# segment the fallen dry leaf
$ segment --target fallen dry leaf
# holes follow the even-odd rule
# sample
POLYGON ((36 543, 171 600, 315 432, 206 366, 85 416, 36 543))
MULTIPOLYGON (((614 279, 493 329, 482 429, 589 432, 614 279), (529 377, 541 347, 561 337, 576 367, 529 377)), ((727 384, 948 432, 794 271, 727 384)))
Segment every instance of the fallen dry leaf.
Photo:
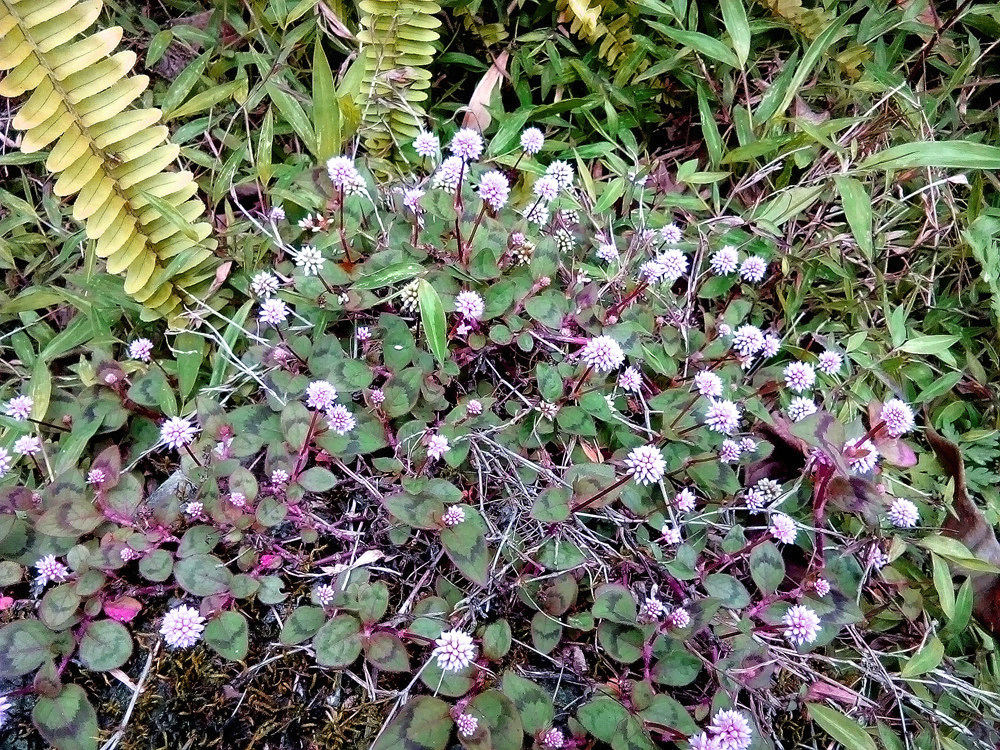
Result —
POLYGON ((504 50, 494 61, 477 85, 472 95, 463 120, 463 126, 483 131, 490 125, 492 119, 487 108, 493 93, 499 84, 500 79, 506 75, 506 69, 509 53, 504 50))

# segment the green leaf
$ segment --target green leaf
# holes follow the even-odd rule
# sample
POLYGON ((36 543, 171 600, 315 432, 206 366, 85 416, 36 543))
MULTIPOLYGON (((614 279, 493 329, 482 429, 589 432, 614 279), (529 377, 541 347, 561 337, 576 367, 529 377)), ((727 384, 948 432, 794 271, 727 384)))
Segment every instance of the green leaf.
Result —
POLYGON ((99 732, 96 713, 82 687, 72 684, 64 686, 56 697, 40 696, 32 712, 32 719, 42 737, 57 750, 94 750, 98 745, 97 740, 99 732))
POLYGON ((977 557, 961 542, 955 539, 937 534, 933 534, 920 539, 916 543, 932 552, 937 553, 954 564, 971 571, 989 573, 1000 574, 1000 569, 988 562, 977 557))
POLYGON ((366 639, 364 645, 365 656, 366 660, 383 670, 393 672, 408 672, 410 668, 409 656, 405 646, 398 636, 387 632, 376 632, 366 639))
POLYGON ((944 647, 938 636, 933 635, 923 647, 908 660, 901 670, 900 675, 905 678, 915 677, 933 670, 941 663, 944 655, 944 647))
POLYGON ((658 22, 647 21, 647 23, 669 38, 684 46, 689 47, 706 56, 735 68, 740 67, 740 61, 734 53, 722 42, 712 37, 702 33, 677 29, 658 22))
POLYGON ((324 467, 314 466, 300 474, 297 481, 306 491, 318 493, 325 492, 333 488, 337 483, 337 479, 333 473, 324 467))
POLYGON ((538 611, 532 619, 530 629, 534 648, 543 654, 549 654, 558 646, 562 633, 562 625, 559 620, 544 612, 538 611))
POLYGON ((295 609, 287 619, 282 627, 279 637, 280 642, 285 645, 295 645, 313 637, 324 623, 326 618, 323 608, 312 606, 303 606, 295 609))
POLYGON ((954 586, 950 570, 946 562, 937 555, 932 553, 933 580, 939 599, 939 603, 949 620, 953 620, 955 616, 955 595, 954 586))
POLYGON ((488 726, 491 750, 521 750, 523 742, 523 729, 519 712, 511 700, 499 690, 492 689, 476 695, 469 704, 469 711, 488 726))
POLYGON ((1000 147, 964 140, 927 141, 899 144, 870 156, 861 163, 860 169, 894 170, 933 167, 951 169, 974 169, 995 170, 1000 169, 1000 147))
POLYGON ((741 67, 746 64, 750 48, 751 34, 746 12, 742 0, 720 0, 720 5, 724 22, 730 37, 741 67))
POLYGON ((502 677, 502 691, 511 701, 519 712, 524 731, 530 735, 550 727, 554 716, 554 711, 552 699, 539 685, 508 670, 502 677))
POLYGON ((354 616, 344 614, 333 618, 320 628, 313 640, 317 661, 321 666, 345 667, 351 664, 360 655, 362 648, 360 634, 360 621, 354 616))
POLYGON ((811 74, 814 67, 826 53, 829 47, 839 38, 841 30, 851 14, 845 13, 830 23, 824 31, 820 33, 810 45, 799 63, 793 67, 794 71, 782 98, 776 107, 773 113, 768 114, 767 120, 776 115, 782 115, 794 99, 803 89, 803 85, 811 74))
POLYGON ((930 354, 939 355, 946 351, 951 346, 959 341, 960 337, 956 335, 949 335, 940 334, 936 335, 923 335, 912 338, 902 344, 899 348, 902 351, 913 354, 926 355, 930 354))
POLYGON ((440 366, 445 363, 447 356, 447 324, 443 304, 437 292, 426 279, 420 279, 418 285, 418 298, 422 325, 429 349, 434 355, 440 366))
POLYGON ((382 734, 374 744, 370 750, 445 750, 453 727, 448 704, 438 698, 426 696, 420 696, 409 700, 387 726, 382 734))
POLYGON ((203 597, 221 593, 227 590, 232 577, 231 573, 219 558, 205 554, 196 554, 178 561, 174 568, 174 575, 179 585, 192 595, 203 597))
POLYGON ((872 232, 873 222, 872 202, 864 185, 859 181, 853 178, 844 176, 835 176, 835 180, 840 196, 846 219, 856 241, 867 259, 871 260, 874 255, 874 249, 872 232))
POLYGON ((877 750, 877 746, 871 736, 854 720, 839 711, 817 703, 807 703, 809 716, 813 720, 834 739, 839 742, 848 750, 877 750))
POLYGON ((52 654, 50 647, 55 634, 38 620, 19 620, 0 628, 0 679, 10 679, 30 673, 42 665, 52 654))
POLYGON ((498 620, 486 626, 482 639, 482 647, 483 653, 488 659, 499 660, 508 653, 512 644, 512 634, 510 626, 507 620, 498 620))
POLYGON ((315 134, 310 121, 300 103, 295 98, 279 85, 280 78, 276 77, 267 78, 265 86, 268 95, 288 123, 296 133, 310 152, 315 153, 316 149, 315 134))
MULTIPOLYGON (((178 381, 181 398, 185 400, 189 398, 198 380, 199 371, 205 355, 205 340, 202 336, 189 332, 184 332, 177 336, 175 344, 178 381)), ((190 226, 189 222, 185 225, 190 226)))
POLYGON ((99 620, 88 625, 79 646, 79 657, 88 669, 96 671, 107 671, 122 666, 132 654, 133 642, 128 630, 121 623, 111 620, 99 620))
POLYGON ((768 541, 753 548, 750 557, 750 573, 754 581, 763 593, 773 593, 785 578, 785 564, 780 552, 772 542, 768 541))
POLYGON ((441 529, 441 542, 450 559, 463 574, 472 581, 480 585, 487 584, 491 554, 486 542, 486 524, 479 511, 466 504, 455 505, 465 513, 465 520, 454 526, 441 529))
POLYGON ((227 611, 220 614, 206 625, 204 633, 204 639, 213 649, 223 657, 231 661, 241 661, 247 656, 249 645, 248 623, 244 615, 235 611, 227 611))
POLYGON ((606 619, 618 623, 635 625, 637 618, 637 607, 635 599, 630 590, 623 585, 610 583, 599 586, 594 593, 594 603, 592 609, 593 616, 598 619, 606 619))
POLYGON ((314 49, 312 78, 313 88, 313 124, 316 136, 316 156, 318 160, 325 161, 338 154, 341 142, 340 111, 336 93, 332 71, 322 47, 323 34, 317 34, 314 49))
POLYGON ((408 281, 421 272, 422 268, 419 264, 411 262, 400 262, 365 275, 353 284, 352 288, 356 290, 372 290, 381 288, 405 281, 408 281))

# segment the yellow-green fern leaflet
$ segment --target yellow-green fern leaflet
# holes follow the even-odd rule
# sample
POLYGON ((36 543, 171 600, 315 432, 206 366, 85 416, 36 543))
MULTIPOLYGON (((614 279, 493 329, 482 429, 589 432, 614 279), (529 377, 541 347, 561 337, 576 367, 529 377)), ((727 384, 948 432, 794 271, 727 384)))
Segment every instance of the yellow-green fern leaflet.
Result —
POLYGON ((146 308, 144 318, 178 317, 182 301, 214 277, 216 265, 208 222, 201 221, 205 207, 195 196, 198 188, 190 172, 166 170, 176 159, 180 148, 169 142, 167 128, 158 124, 160 110, 131 108, 148 85, 148 77, 128 74, 137 59, 132 51, 113 53, 123 34, 118 26, 83 37, 102 11, 102 0, 0 0, 0 70, 9 72, 0 82, 0 95, 14 98, 31 92, 12 123, 22 134, 21 150, 28 153, 50 148, 45 167, 56 176, 54 194, 68 198, 74 195, 73 217, 85 223, 87 236, 96 243, 96 255, 106 259, 109 272, 124 275, 124 290, 146 308))
POLYGON ((413 139, 419 131, 430 81, 429 66, 433 60, 440 21, 435 15, 442 10, 433 0, 361 0, 359 7, 361 14, 361 29, 358 35, 364 67, 363 81, 359 93, 359 104, 362 114, 366 144, 371 152, 384 155, 391 150, 394 142, 398 145, 413 139))

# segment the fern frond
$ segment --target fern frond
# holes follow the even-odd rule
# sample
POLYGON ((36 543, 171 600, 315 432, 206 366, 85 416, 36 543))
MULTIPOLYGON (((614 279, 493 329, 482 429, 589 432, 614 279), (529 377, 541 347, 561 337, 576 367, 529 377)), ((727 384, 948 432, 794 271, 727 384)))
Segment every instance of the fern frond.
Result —
POLYGON ((132 51, 113 52, 122 38, 122 28, 115 27, 81 37, 96 21, 103 7, 103 0, 0 0, 0 71, 9 71, 0 81, 0 95, 11 98, 29 95, 12 122, 23 134, 20 148, 27 154, 50 148, 45 167, 57 177, 53 193, 73 201, 73 218, 85 223, 87 237, 95 242, 96 256, 106 259, 109 272, 124 275, 124 291, 145 306, 144 318, 179 317, 182 298, 194 292, 194 287, 214 275, 215 261, 209 223, 202 221, 204 206, 195 196, 198 188, 190 172, 166 171, 178 156, 179 146, 169 143, 167 127, 158 124, 161 112, 156 109, 136 109, 132 105, 148 87, 148 76, 128 74, 137 59, 132 51))
POLYGON ((430 83, 429 66, 433 60, 440 22, 436 16, 442 8, 431 0, 360 0, 361 28, 358 35, 364 66, 364 75, 359 97, 359 106, 362 112, 366 145, 373 153, 383 155, 390 151, 394 142, 410 140, 418 134, 430 83))
MULTIPOLYGON (((790 26, 798 31, 810 41, 815 40, 834 19, 833 15, 822 7, 808 8, 803 6, 802 0, 759 0, 773 15, 783 20, 790 26)), ((860 66, 870 58, 871 54, 867 47, 852 41, 847 44, 845 49, 834 55, 834 62, 852 79, 860 78, 861 74, 860 66)))
MULTIPOLYGON (((570 31, 591 44, 597 45, 598 55, 610 65, 614 66, 617 62, 625 59, 636 47, 631 34, 633 19, 628 13, 623 13, 605 23, 602 15, 610 15, 606 4, 596 0, 557 0, 557 9, 564 21, 570 23, 570 31)), ((644 70, 648 63, 638 67, 644 70)))

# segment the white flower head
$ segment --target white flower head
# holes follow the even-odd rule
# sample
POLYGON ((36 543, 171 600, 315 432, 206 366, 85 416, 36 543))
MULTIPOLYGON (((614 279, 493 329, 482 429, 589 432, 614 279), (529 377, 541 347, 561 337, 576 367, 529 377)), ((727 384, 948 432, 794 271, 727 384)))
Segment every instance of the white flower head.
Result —
POLYGON ((543 201, 550 202, 556 198, 560 190, 559 184, 555 178, 551 176, 542 176, 535 181, 532 187, 533 194, 543 201))
POLYGON ((892 437, 899 437, 912 430, 915 424, 914 413, 908 405, 899 399, 894 398, 885 402, 882 407, 880 418, 885 424, 888 434, 892 437))
POLYGON ((724 709, 717 712, 714 716, 708 730, 719 744, 720 750, 747 750, 752 742, 752 731, 749 721, 741 712, 730 709, 724 709))
POLYGON ((295 265, 302 269, 304 276, 311 276, 318 275, 324 266, 325 260, 320 252, 316 247, 309 245, 303 245, 300 249, 294 256, 295 265))
POLYGON ((565 161, 557 160, 552 162, 546 170, 545 175, 554 178, 558 185, 560 190, 565 190, 571 187, 574 181, 575 173, 573 167, 565 161))
POLYGON ((720 399, 714 401, 710 404, 706 413, 705 424, 713 431, 728 435, 732 434, 738 430, 741 416, 739 407, 732 401, 720 399))
POLYGON ((190 421, 181 417, 171 417, 162 424, 160 430, 160 440, 168 447, 174 449, 179 449, 191 443, 199 431, 190 421))
POLYGON ((743 280, 754 283, 759 283, 764 279, 767 268, 767 262, 759 256, 754 255, 745 259, 740 266, 739 275, 743 280))
POLYGON ((49 554, 39 559, 34 565, 36 569, 37 573, 36 581, 43 585, 52 582, 61 582, 66 580, 69 575, 69 569, 62 563, 57 560, 54 554, 49 554))
POLYGON ((787 387, 798 394, 812 387, 816 379, 816 374, 814 368, 810 364, 803 362, 791 362, 783 369, 783 376, 787 387))
POLYGON ((286 320, 289 314, 289 309, 286 303, 281 299, 277 297, 272 297, 261 303, 258 318, 261 323, 267 325, 278 325, 286 320))
POLYGON ((460 630, 454 629, 442 633, 440 637, 435 641, 436 646, 432 653, 437 660, 438 667, 446 672, 458 672, 472 664, 477 654, 477 649, 471 635, 460 630))
POLYGON ((184 605, 180 605, 168 611, 164 617, 160 632, 169 648, 186 648, 195 645, 200 639, 203 633, 205 620, 194 608, 184 605))
POLYGON ((903 498, 895 498, 887 512, 887 517, 892 524, 898 528, 902 528, 906 529, 915 527, 919 521, 919 511, 916 505, 910 500, 903 498))
POLYGON ((633 366, 629 366, 623 370, 618 379, 618 385, 624 390, 632 392, 639 392, 642 384, 642 376, 639 370, 633 366))
POLYGON ((332 183, 337 187, 343 189, 354 188, 358 183, 363 181, 351 158, 340 156, 336 156, 330 158, 327 162, 327 171, 332 183))
POLYGON ((474 161, 480 158, 484 150, 484 146, 483 139, 477 131, 469 128, 461 128, 453 137, 449 145, 449 150, 456 156, 466 161, 474 161))
POLYGON ((784 636, 795 645, 800 645, 804 643, 811 643, 815 641, 820 631, 820 619, 814 610, 804 605, 796 605, 789 608, 782 618, 782 622, 785 626, 784 636))
POLYGON ((330 428, 334 432, 339 435, 345 435, 356 426, 356 420, 346 406, 338 404, 328 409, 326 413, 326 418, 330 428))
POLYGON ((250 287, 253 294, 260 298, 266 299, 274 295, 277 291, 279 287, 279 280, 275 275, 267 271, 261 271, 256 274, 251 281, 250 287))
POLYGON ((765 344, 765 338, 763 332, 755 326, 746 324, 739 327, 736 331, 732 341, 733 348, 742 356, 747 357, 754 355, 761 351, 765 344))
POLYGON ((147 338, 139 338, 134 340, 128 345, 128 358, 144 362, 149 362, 151 358, 151 353, 153 349, 153 344, 151 340, 147 338))
POLYGON ((536 127, 528 127, 522 133, 520 139, 520 144, 524 152, 530 155, 534 155, 540 152, 544 144, 544 134, 536 127))
POLYGON ((646 485, 658 482, 664 475, 666 468, 666 463, 660 450, 653 444, 633 448, 627 456, 624 462, 628 472, 637 484, 646 485))
POLYGON ((681 242, 682 238, 682 230, 674 223, 670 223, 660 229, 660 239, 665 243, 669 245, 675 245, 681 242))
POLYGON ((510 186, 508 178, 501 172, 494 170, 485 174, 481 177, 477 190, 481 199, 495 211, 499 211, 507 203, 510 193, 510 186))
POLYGON ((19 395, 10 399, 4 406, 4 411, 5 415, 16 421, 22 422, 27 420, 30 416, 34 403, 33 399, 29 396, 25 395, 19 395))
POLYGON ((481 295, 475 291, 465 290, 457 294, 455 300, 455 307, 457 313, 467 320, 474 321, 478 320, 483 316, 485 309, 485 303, 481 295))
POLYGON ((683 252, 675 248, 669 248, 658 256, 657 261, 663 268, 663 276, 662 278, 672 283, 680 278, 687 272, 689 264, 689 260, 683 252))
POLYGON ((625 355, 617 341, 607 335, 601 335, 592 339, 585 345, 580 354, 581 358, 588 366, 599 372, 609 372, 618 368, 623 364, 625 355))
POLYGON ((712 271, 718 275, 728 275, 734 273, 738 266, 738 253, 735 247, 731 245, 726 245, 712 256, 709 265, 712 271))
POLYGON ((442 523, 447 527, 454 527, 465 521, 466 516, 465 515, 464 509, 457 505, 451 505, 442 516, 442 523))
POLYGON ((430 436, 427 441, 427 448, 428 458, 432 460, 439 460, 451 448, 448 440, 445 436, 438 433, 430 436))
POLYGON ((431 184, 433 188, 446 190, 448 192, 454 193, 457 189, 464 173, 465 169, 465 162, 459 156, 453 156, 445 159, 440 165, 435 173, 431 184))
POLYGON ((791 420, 795 422, 800 421, 817 412, 817 407, 815 403, 812 399, 805 397, 794 397, 788 405, 786 412, 791 420))
POLYGON ((823 373, 827 375, 833 375, 841 370, 843 363, 843 356, 836 352, 831 350, 826 350, 819 355, 818 360, 818 369, 823 373))
POLYGON ((679 511, 688 512, 695 508, 697 497, 692 489, 685 487, 678 492, 672 501, 679 511))
POLYGON ((413 145, 415 150, 418 155, 425 158, 437 156, 440 148, 438 136, 422 130, 413 141, 413 145))
POLYGON ((40 452, 42 448, 42 442, 37 436, 31 435, 24 435, 16 439, 12 447, 15 454, 26 456, 33 456, 40 452))
POLYGON ((771 535, 783 543, 788 544, 794 544, 797 534, 797 528, 793 519, 784 513, 773 513, 770 520, 770 524, 768 530, 771 535))
POLYGON ((701 396, 709 398, 716 398, 721 397, 723 390, 723 381, 717 374, 704 370, 695 374, 693 381, 695 389, 701 396))
POLYGON ((337 397, 337 393, 336 389, 332 384, 325 380, 318 380, 310 382, 306 389, 306 403, 309 408, 322 411, 329 409, 333 404, 337 397))

